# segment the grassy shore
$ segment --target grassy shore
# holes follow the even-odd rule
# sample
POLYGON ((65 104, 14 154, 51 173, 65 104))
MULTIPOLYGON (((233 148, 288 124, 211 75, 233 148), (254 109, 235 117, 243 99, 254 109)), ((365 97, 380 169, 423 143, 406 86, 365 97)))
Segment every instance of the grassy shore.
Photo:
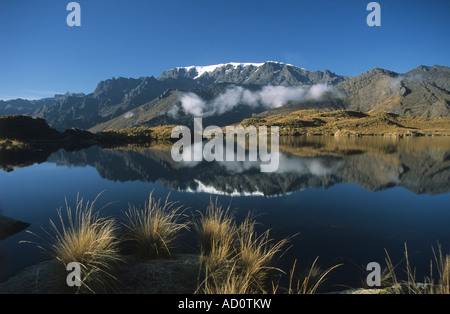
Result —
MULTIPOLYGON (((180 204, 164 199, 154 199, 151 193, 148 202, 142 207, 130 206, 121 223, 115 218, 101 217, 94 208, 96 200, 84 203, 82 199, 77 200, 74 211, 66 202, 65 214, 60 208, 58 222, 51 221, 50 230, 46 230, 44 235, 38 235, 38 243, 54 260, 55 283, 52 287, 58 287, 58 293, 106 293, 120 291, 121 282, 118 275, 129 256, 135 256, 134 261, 149 261, 161 260, 169 268, 172 260, 178 260, 174 251, 181 231, 194 232, 197 237, 199 250, 197 280, 191 293, 204 294, 314 294, 328 277, 342 265, 334 265, 324 270, 320 266, 317 258, 299 277, 295 259, 290 270, 283 270, 276 267, 274 262, 289 248, 290 237, 276 241, 270 237, 270 230, 257 232, 258 224, 254 216, 250 215, 239 224, 236 220, 234 212, 215 201, 211 200, 205 211, 201 211, 196 215, 187 215, 180 204), (72 261, 81 264, 81 286, 70 288, 66 285, 67 267, 72 261), (287 287, 279 286, 280 276, 287 276, 289 283, 287 287), (125 247, 127 255, 123 254, 125 247)), ((386 266, 383 272, 382 288, 373 290, 378 293, 441 294, 449 294, 450 255, 444 255, 440 247, 433 249, 434 257, 429 276, 420 281, 416 277, 405 246, 405 269, 401 270, 394 265, 386 251, 386 266), (399 280, 398 272, 406 274, 406 280, 399 280)))
MULTIPOLYGON (((312 110, 302 110, 283 114, 267 115, 263 113, 236 123, 245 127, 252 126, 258 127, 263 126, 279 126, 280 136, 297 136, 320 135, 340 137, 379 136, 386 136, 398 138, 412 136, 450 136, 450 118, 433 118, 405 116, 384 112, 365 113, 345 110, 328 112, 312 110)), ((96 134, 77 129, 69 129, 61 133, 47 125, 44 120, 23 116, 5 116, 0 118, 0 153, 4 154, 14 152, 29 152, 37 150, 55 150, 62 148, 72 151, 95 145, 107 148, 122 147, 127 147, 131 148, 135 146, 143 147, 153 145, 164 145, 168 146, 176 140, 171 138, 172 130, 176 125, 167 125, 151 127, 143 126, 117 130, 109 130, 96 134)))
MULTIPOLYGON (((263 113, 244 120, 236 125, 260 127, 258 126, 279 126, 281 136, 303 136, 307 135, 316 136, 320 135, 345 137, 350 136, 385 136, 396 137, 419 136, 450 136, 450 118, 432 118, 401 115, 385 112, 366 113, 354 111, 343 110, 326 112, 314 110, 302 110, 283 114, 267 115, 263 113)), ((132 143, 144 143, 150 140, 171 141, 171 129, 176 126, 165 125, 167 126, 150 127, 142 126, 126 129, 105 131, 99 134, 105 139, 111 138, 116 141, 132 143)))

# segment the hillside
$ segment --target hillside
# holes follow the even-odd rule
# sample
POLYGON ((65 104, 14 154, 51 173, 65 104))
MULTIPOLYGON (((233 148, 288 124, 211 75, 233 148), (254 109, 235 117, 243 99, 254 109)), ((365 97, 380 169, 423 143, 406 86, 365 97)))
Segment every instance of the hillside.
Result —
POLYGON ((274 62, 268 62, 257 65, 235 64, 231 63, 205 67, 197 67, 177 68, 163 72, 158 78, 152 77, 142 77, 138 79, 118 77, 103 81, 99 83, 93 93, 80 97, 69 97, 55 102, 48 106, 43 106, 35 110, 31 115, 45 119, 51 126, 59 130, 75 127, 83 129, 87 129, 116 118, 140 106, 150 103, 169 90, 190 91, 219 84, 232 84, 259 85, 306 86, 319 83, 336 84, 345 80, 346 78, 335 74, 329 71, 310 71, 293 66, 274 62))
POLYGON ((44 107, 33 113, 33 115, 44 119, 53 127, 60 130, 76 127, 76 128, 87 129, 100 123, 107 121, 156 98, 170 88, 189 89, 196 87, 197 83, 190 80, 169 80, 163 81, 157 80, 153 77, 144 77, 137 79, 119 77, 100 82, 94 92, 83 97, 70 97, 50 107, 44 107))
POLYGON ((347 110, 369 113, 389 112, 401 115, 424 117, 450 117, 450 68, 443 66, 420 66, 406 73, 400 73, 378 68, 373 69, 354 77, 340 76, 328 70, 320 71, 311 71, 284 63, 268 61, 264 63, 229 63, 206 66, 179 67, 165 71, 159 77, 123 78, 114 78, 99 82, 94 91, 87 95, 69 93, 36 101, 20 100, 0 101, 0 115, 11 114, 24 114, 45 119, 50 126, 60 131, 71 128, 88 129, 95 132, 111 129, 120 129, 138 126, 157 126, 170 124, 189 125, 195 116, 202 116, 210 124, 222 126, 239 122, 244 119, 263 113, 266 116, 276 114, 286 114, 303 109, 324 111, 347 110))
MULTIPOLYGON (((116 130, 141 126, 152 127, 166 125, 180 125, 193 126, 193 115, 182 108, 183 99, 188 93, 176 90, 168 90, 157 98, 149 102, 108 121, 98 124, 88 130, 95 133, 108 130, 116 130)), ((253 114, 262 112, 266 109, 262 106, 256 107, 250 107, 243 104, 238 104, 233 108, 222 113, 204 117, 203 119, 206 124, 223 126, 239 122, 242 118, 251 117, 253 114)), ((191 91, 201 99, 210 100, 214 99, 218 95, 225 95, 231 86, 228 84, 216 84, 195 89, 191 91)), ((245 87, 254 89, 257 87, 251 86, 245 87)))
POLYGON ((36 100, 20 99, 4 100, 0 100, 0 116, 8 115, 21 114, 25 114, 32 115, 36 111, 44 107, 51 107, 57 103, 63 101, 69 97, 82 97, 86 96, 82 93, 72 93, 68 92, 65 94, 57 94, 53 97, 45 98, 36 100))
POLYGON ((397 114, 428 117, 450 117, 450 68, 441 66, 425 67, 427 66, 420 66, 404 74, 399 74, 394 72, 376 68, 348 80, 337 85, 338 89, 345 93, 344 105, 347 109, 365 112, 391 112, 397 114))
POLYGON ((198 66, 180 67, 163 72, 159 79, 165 79, 169 78, 176 79, 185 78, 197 80, 203 85, 208 85, 220 83, 255 85, 299 86, 308 86, 318 84, 326 84, 335 85, 346 80, 348 78, 338 75, 328 70, 322 71, 311 71, 288 64, 271 61, 263 63, 232 63, 204 66, 198 66))
MULTIPOLYGON (((401 115, 436 118, 441 117, 450 117, 450 71, 448 67, 437 66, 429 67, 421 66, 404 74, 376 68, 352 78, 344 77, 335 77, 326 71, 318 75, 306 70, 272 63, 257 66, 253 64, 233 64, 217 66, 177 68, 163 73, 162 77, 190 79, 201 81, 206 85, 211 79, 215 84, 191 90, 199 98, 193 100, 205 102, 200 107, 204 119, 208 120, 207 123, 221 126, 236 123, 255 114, 259 117, 274 115, 285 115, 300 110, 316 110, 325 111, 348 110, 368 113, 389 112, 401 115), (237 98, 236 93, 227 93, 227 89, 232 90, 236 86, 244 88, 252 96, 258 93, 263 94, 265 98, 259 99, 259 106, 247 103, 242 95, 237 98), (285 89, 280 89, 270 93, 264 93, 271 85, 263 85, 269 82, 288 85, 285 89), (214 112, 217 100, 221 100, 223 107, 233 109, 211 116, 208 112, 214 112), (316 88, 323 93, 318 97, 307 96, 316 88), (264 105, 265 100, 279 98, 279 103, 264 105), (286 95, 298 94, 298 96, 288 99, 286 95), (235 97, 235 106, 228 103, 235 97), (254 85, 240 85, 234 82, 254 85), (292 87, 294 80, 298 85, 292 87), (274 70, 279 66, 282 70, 274 70), (301 76, 303 72, 309 74, 301 76), (304 96, 300 93, 304 90, 304 96)), ((91 128, 93 132, 143 125, 154 126, 165 124, 174 124, 191 125, 194 114, 183 109, 192 105, 183 103, 182 92, 171 92, 116 118, 91 128), (176 109, 177 115, 169 114, 176 109)))
POLYGON ((244 126, 280 126, 280 135, 323 135, 346 136, 380 135, 401 137, 406 136, 435 135, 450 135, 450 117, 444 118, 435 118, 415 117, 390 113, 380 112, 363 113, 356 111, 336 111, 326 112, 310 110, 302 110, 280 115, 263 115, 243 120, 240 124, 244 126))

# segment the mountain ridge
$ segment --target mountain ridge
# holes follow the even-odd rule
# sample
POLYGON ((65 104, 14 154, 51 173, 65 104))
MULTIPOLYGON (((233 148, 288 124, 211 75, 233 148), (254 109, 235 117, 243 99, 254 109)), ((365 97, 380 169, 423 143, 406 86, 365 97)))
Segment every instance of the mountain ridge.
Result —
MULTIPOLYGON (((289 64, 272 61, 261 63, 242 63, 234 62, 205 66, 178 67, 164 71, 159 77, 149 76, 137 78, 112 78, 99 82, 91 94, 67 94, 34 101, 18 100, 0 101, 0 115, 15 114, 23 114, 45 119, 51 126, 59 130, 71 128, 102 130, 109 124, 119 128, 130 123, 117 123, 118 120, 127 120, 131 115, 135 116, 145 114, 150 125, 181 122, 192 116, 180 97, 170 97, 171 103, 167 102, 167 96, 191 94, 199 102, 205 102, 204 106, 212 106, 211 99, 225 97, 232 88, 242 93, 240 98, 248 96, 257 97, 260 105, 267 99, 266 91, 273 86, 278 87, 270 97, 280 99, 276 107, 244 106, 240 103, 233 105, 227 117, 233 114, 238 122, 254 114, 258 114, 266 110, 279 110, 289 112, 305 109, 333 110, 340 109, 354 110, 364 112, 376 112, 385 111, 405 115, 429 117, 450 117, 450 68, 445 66, 427 66, 421 65, 405 73, 401 73, 379 68, 375 68, 353 77, 338 75, 328 70, 320 71, 311 71, 289 64), (313 88, 319 89, 319 97, 312 99, 305 97, 312 94, 313 88), (169 115, 177 110, 182 120, 173 119, 176 115, 169 115)), ((224 116, 224 122, 234 122, 224 116)))
POLYGON ((188 78, 198 80, 200 84, 207 85, 217 83, 228 83, 243 84, 264 85, 268 84, 286 86, 295 86, 312 85, 326 82, 334 85, 339 82, 344 81, 347 77, 337 75, 328 70, 320 71, 312 71, 289 64, 273 61, 267 61, 263 63, 240 63, 232 62, 221 64, 205 66, 199 66, 177 67, 163 72, 158 79, 175 78, 188 78))
POLYGON ((199 76, 195 69, 191 67, 191 72, 188 76, 185 68, 176 68, 165 71, 157 78, 152 76, 142 77, 138 79, 118 77, 99 82, 93 93, 87 95, 76 103, 71 98, 65 101, 59 102, 53 106, 34 111, 31 115, 45 119, 53 127, 59 130, 75 127, 83 129, 90 129, 99 124, 112 120, 156 99, 169 90, 178 90, 187 92, 221 84, 263 86, 267 84, 285 86, 309 86, 321 82, 333 83, 343 81, 344 77, 336 75, 331 72, 309 71, 282 63, 270 62, 265 62, 256 67, 254 63, 238 63, 243 65, 238 67, 236 62, 222 65, 211 66, 211 71, 203 71, 203 75, 199 76), (257 73, 259 69, 261 73, 257 73))
POLYGON ((435 65, 431 67, 420 66, 408 72, 403 74, 379 68, 375 68, 341 83, 337 85, 337 88, 343 91, 347 96, 344 102, 345 107, 350 110, 356 110, 364 112, 386 111, 398 114, 418 116, 435 117, 445 117, 450 115, 450 68, 442 66, 435 65))

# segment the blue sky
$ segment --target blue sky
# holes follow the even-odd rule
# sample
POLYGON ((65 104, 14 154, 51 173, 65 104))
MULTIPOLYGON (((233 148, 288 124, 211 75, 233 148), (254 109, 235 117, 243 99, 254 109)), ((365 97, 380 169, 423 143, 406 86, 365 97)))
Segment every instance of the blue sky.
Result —
POLYGON ((41 98, 68 91, 91 93, 99 81, 114 77, 158 76, 165 70, 179 66, 204 65, 232 62, 263 62, 268 60, 284 62, 312 70, 329 70, 342 75, 358 75, 377 66, 402 73, 421 65, 450 65, 450 0, 393 0, 377 1, 381 6, 381 27, 369 27, 366 23, 368 0, 316 0, 312 1, 292 0, 166 0, 162 1, 142 0, 78 0, 81 7, 81 27, 69 27, 66 23, 68 0, 0 0, 0 99, 19 98, 41 98))

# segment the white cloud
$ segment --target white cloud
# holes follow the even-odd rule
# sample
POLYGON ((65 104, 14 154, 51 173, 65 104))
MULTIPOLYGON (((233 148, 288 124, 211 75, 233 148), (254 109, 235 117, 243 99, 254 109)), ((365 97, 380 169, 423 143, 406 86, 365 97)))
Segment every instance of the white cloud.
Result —
POLYGON ((127 112, 123 117, 124 119, 128 119, 134 117, 134 113, 130 111, 131 112, 127 112))
MULTIPOLYGON (((268 109, 278 108, 288 103, 310 99, 319 99, 327 93, 331 93, 339 97, 342 95, 332 86, 325 84, 318 84, 308 88, 304 87, 264 86, 261 90, 255 91, 251 91, 240 86, 231 86, 223 93, 219 95, 213 100, 208 102, 204 101, 201 97, 192 92, 186 93, 182 93, 180 99, 182 108, 186 113, 191 114, 197 117, 205 117, 222 114, 231 110, 238 105, 246 105, 251 107, 255 107, 261 105, 268 109)), ((173 117, 177 117, 179 108, 175 106, 167 113, 173 117)))
POLYGON ((398 87, 401 82, 404 78, 403 76, 398 76, 394 78, 393 78, 390 83, 390 87, 393 88, 394 88, 398 87))
POLYGON ((199 96, 194 93, 190 92, 191 93, 183 93, 181 97, 181 101, 182 107, 183 108, 185 112, 189 113, 195 116, 202 116, 206 104, 199 96))

